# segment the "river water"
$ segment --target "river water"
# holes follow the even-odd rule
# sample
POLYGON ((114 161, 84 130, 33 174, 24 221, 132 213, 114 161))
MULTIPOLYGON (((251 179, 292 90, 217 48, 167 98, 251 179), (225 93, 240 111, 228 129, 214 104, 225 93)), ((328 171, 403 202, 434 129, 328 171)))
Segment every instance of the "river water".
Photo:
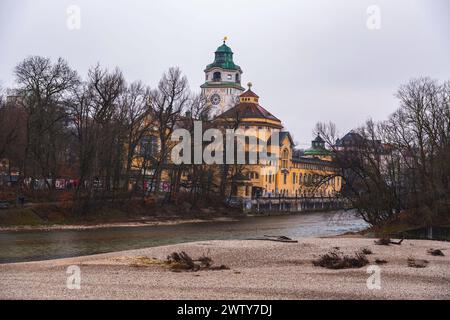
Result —
POLYGON ((94 254, 186 242, 208 240, 244 239, 266 235, 282 235, 290 237, 306 237, 335 235, 351 231, 359 231, 367 227, 366 223, 352 212, 337 211, 339 212, 321 212, 279 216, 242 217, 235 221, 220 221, 196 223, 186 223, 173 225, 127 227, 117 227, 81 230, 22 231, 0 232, 0 263, 42 260, 94 254))

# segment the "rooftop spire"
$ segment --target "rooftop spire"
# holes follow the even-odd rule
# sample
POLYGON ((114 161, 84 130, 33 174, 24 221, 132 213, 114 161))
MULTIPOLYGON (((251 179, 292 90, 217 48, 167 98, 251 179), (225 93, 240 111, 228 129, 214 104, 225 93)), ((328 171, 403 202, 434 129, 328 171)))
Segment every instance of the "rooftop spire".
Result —
POLYGON ((231 49, 226 43, 228 39, 227 35, 223 39, 223 43, 220 47, 219 46, 215 52, 215 59, 213 63, 208 65, 206 68, 206 70, 216 67, 229 70, 237 70, 241 72, 242 72, 239 66, 234 63, 233 60, 233 53, 231 49))
POLYGON ((240 97, 240 102, 247 103, 253 103, 258 104, 259 98, 260 97, 251 90, 252 84, 251 82, 248 82, 247 87, 248 85, 248 90, 241 94, 240 97))

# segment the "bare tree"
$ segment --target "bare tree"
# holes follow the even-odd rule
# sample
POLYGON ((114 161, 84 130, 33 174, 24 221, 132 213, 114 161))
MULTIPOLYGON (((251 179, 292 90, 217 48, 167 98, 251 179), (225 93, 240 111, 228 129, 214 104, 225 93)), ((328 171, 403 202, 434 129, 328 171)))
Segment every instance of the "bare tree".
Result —
POLYGON ((72 96, 68 103, 69 115, 73 128, 72 132, 75 137, 77 142, 78 168, 78 182, 75 193, 75 202, 74 209, 75 213, 86 212, 88 208, 92 190, 91 186, 92 178, 94 174, 93 169, 93 164, 96 152, 95 148, 96 144, 96 125, 92 117, 94 112, 91 92, 85 82, 83 84, 75 88, 72 93, 72 96), (88 193, 83 194, 84 190, 88 193))
POLYGON ((0 159, 7 159, 9 162, 9 169, 13 166, 20 167, 23 159, 26 133, 26 122, 27 116, 23 108, 13 103, 9 104, 4 101, 0 103, 0 159))
POLYGON ((157 191, 160 185, 162 170, 167 167, 168 159, 171 149, 170 138, 183 111, 186 108, 189 101, 189 90, 187 78, 183 76, 179 68, 170 68, 162 77, 156 89, 151 91, 151 115, 155 121, 158 135, 159 144, 159 150, 154 169, 152 184, 154 190, 157 191))
POLYGON ((106 191, 110 191, 112 186, 112 181, 118 181, 117 174, 114 164, 118 164, 114 161, 121 161, 123 148, 119 139, 120 133, 120 129, 115 121, 115 117, 119 111, 119 104, 120 96, 124 93, 126 86, 122 72, 117 67, 112 73, 98 65, 88 71, 88 87, 91 95, 93 112, 92 117, 95 123, 96 137, 96 142, 95 146, 96 154, 94 164, 93 162, 94 172, 98 173, 96 179, 106 191))
POLYGON ((316 129, 325 139, 334 152, 335 160, 339 165, 344 183, 344 193, 365 220, 374 225, 384 223, 393 219, 401 212, 406 212, 418 222, 428 224, 443 218, 450 207, 449 194, 450 169, 449 164, 450 111, 449 104, 450 92, 448 82, 441 84, 428 78, 418 78, 402 86, 396 94, 401 106, 385 121, 377 123, 370 120, 355 132, 357 138, 350 147, 336 146, 335 125, 319 124, 316 129))
MULTIPOLYGON (((181 180, 181 173, 184 172, 189 175, 189 179, 185 183, 184 187, 189 190, 189 196, 192 207, 196 207, 199 200, 202 196, 205 200, 208 197, 212 187, 212 181, 211 177, 213 168, 202 163, 198 164, 194 162, 194 152, 191 153, 191 160, 190 164, 183 164, 175 167, 172 171, 173 181, 171 191, 171 198, 179 192, 181 180)), ((209 120, 211 109, 207 102, 207 98, 202 94, 192 95, 187 105, 185 115, 179 121, 178 126, 182 127, 190 132, 191 138, 194 134, 194 125, 196 121, 202 121, 202 134, 211 124, 209 120)), ((191 141, 191 147, 192 151, 195 151, 195 141, 191 141)))
POLYGON ((22 178, 28 175, 26 169, 31 168, 31 175, 37 175, 44 178, 50 189, 53 187, 46 178, 53 178, 53 183, 57 174, 57 163, 59 159, 59 149, 64 140, 62 137, 64 129, 66 114, 64 107, 64 103, 70 90, 80 82, 76 71, 72 70, 64 60, 60 58, 52 65, 50 59, 37 56, 32 56, 24 60, 15 67, 15 74, 18 85, 16 92, 21 98, 20 100, 27 114, 26 135, 26 145, 21 174, 22 178))
POLYGON ((151 128, 154 122, 150 117, 151 108, 150 107, 150 89, 145 87, 141 82, 136 82, 129 85, 124 92, 120 99, 119 106, 119 111, 117 117, 118 122, 124 129, 123 133, 126 146, 126 168, 124 180, 124 187, 127 191, 129 184, 131 171, 133 162, 136 158, 136 148, 145 136, 151 134, 151 128))

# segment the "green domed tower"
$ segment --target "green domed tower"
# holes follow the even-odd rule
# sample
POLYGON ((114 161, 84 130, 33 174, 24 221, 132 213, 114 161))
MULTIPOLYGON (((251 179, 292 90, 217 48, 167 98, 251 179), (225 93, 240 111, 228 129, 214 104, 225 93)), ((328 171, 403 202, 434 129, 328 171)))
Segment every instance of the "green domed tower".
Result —
POLYGON ((321 136, 317 134, 317 136, 313 141, 312 139, 311 148, 305 150, 304 153, 305 156, 310 157, 319 158, 325 160, 331 160, 332 152, 326 149, 325 146, 325 142, 321 136))
POLYGON ((215 52, 215 57, 214 62, 206 66, 205 73, 205 83, 201 86, 203 94, 207 97, 208 103, 212 108, 212 114, 217 115, 235 106, 239 101, 239 97, 245 90, 241 85, 241 80, 242 70, 239 65, 235 64, 233 58, 233 53, 230 47, 226 43, 227 38, 225 37, 222 44, 215 52))

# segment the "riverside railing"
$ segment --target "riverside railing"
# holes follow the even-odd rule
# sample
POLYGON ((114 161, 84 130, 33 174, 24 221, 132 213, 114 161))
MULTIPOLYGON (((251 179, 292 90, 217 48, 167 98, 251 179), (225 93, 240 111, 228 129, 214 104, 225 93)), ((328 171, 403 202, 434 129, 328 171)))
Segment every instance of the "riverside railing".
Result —
POLYGON ((295 212, 318 211, 336 210, 348 208, 348 203, 344 198, 338 197, 287 197, 279 196, 277 197, 260 197, 245 201, 244 210, 247 211, 259 213, 270 212, 295 212))

